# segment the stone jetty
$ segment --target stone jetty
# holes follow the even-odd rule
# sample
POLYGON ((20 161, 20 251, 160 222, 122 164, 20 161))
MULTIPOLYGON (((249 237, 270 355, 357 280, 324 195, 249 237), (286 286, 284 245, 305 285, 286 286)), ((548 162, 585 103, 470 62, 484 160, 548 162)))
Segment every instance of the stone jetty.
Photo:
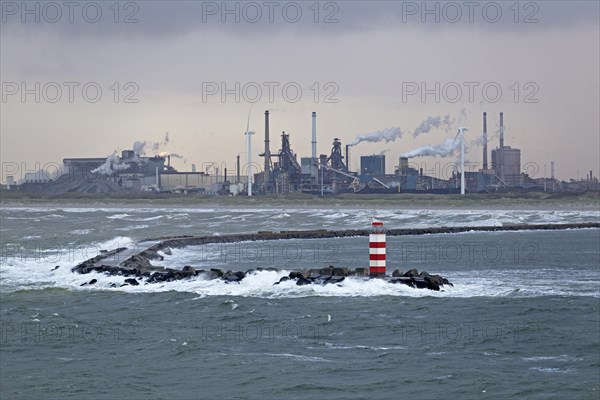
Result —
MULTIPOLYGON (((245 271, 224 271, 220 269, 202 270, 189 265, 178 268, 161 267, 152 265, 152 261, 164 259, 159 250, 168 255, 171 248, 179 248, 206 244, 295 239, 319 239, 369 236, 370 230, 310 230, 308 231, 260 231, 256 233, 223 235, 219 236, 177 236, 147 239, 137 244, 145 250, 141 250, 123 247, 107 251, 103 251, 98 255, 83 262, 72 268, 73 273, 87 274, 92 271, 127 277, 124 284, 137 285, 142 282, 147 284, 193 278, 199 276, 205 279, 220 279, 229 283, 239 283, 249 275, 258 271, 277 271, 277 268, 267 268, 245 271)), ((344 267, 329 266, 324 268, 291 272, 273 284, 278 284, 290 280, 295 281, 296 285, 321 284, 338 284, 350 277, 356 277, 362 279, 383 279, 391 283, 402 284, 417 288, 424 288, 432 290, 440 290, 445 285, 452 285, 446 278, 413 269, 403 272, 396 270, 390 275, 373 277, 369 275, 369 268, 357 268, 352 270, 344 267)), ((518 225, 461 227, 448 227, 392 229, 386 230, 386 235, 391 236, 454 233, 473 231, 489 232, 491 231, 550 230, 588 228, 600 228, 600 223, 576 223, 570 224, 518 225)), ((94 284, 89 281, 81 285, 94 284)))

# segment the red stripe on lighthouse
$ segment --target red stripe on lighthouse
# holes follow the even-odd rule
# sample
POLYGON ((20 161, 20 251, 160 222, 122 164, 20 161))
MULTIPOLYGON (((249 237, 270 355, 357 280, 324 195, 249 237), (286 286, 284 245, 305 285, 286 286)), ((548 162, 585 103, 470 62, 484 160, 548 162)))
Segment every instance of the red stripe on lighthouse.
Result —
POLYGON ((373 221, 371 229, 369 245, 369 261, 369 269, 370 275, 385 275, 386 271, 386 242, 385 233, 383 227, 383 222, 379 221, 373 221))

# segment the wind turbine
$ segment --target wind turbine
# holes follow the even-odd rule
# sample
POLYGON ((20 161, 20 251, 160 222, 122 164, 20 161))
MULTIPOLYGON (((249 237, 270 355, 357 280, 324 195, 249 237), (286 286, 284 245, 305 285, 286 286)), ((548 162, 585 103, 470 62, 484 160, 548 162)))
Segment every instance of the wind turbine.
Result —
POLYGON ((465 195, 465 172, 464 155, 465 151, 464 132, 469 130, 467 128, 463 127, 459 127, 458 130, 457 134, 454 140, 455 141, 459 134, 461 137, 461 195, 465 195))
POLYGON ((249 130, 249 124, 250 116, 252 108, 252 104, 248 115, 247 126, 245 133, 247 137, 247 149, 248 177, 248 196, 252 196, 252 163, 251 156, 252 158, 251 141, 251 137, 255 132, 249 130))

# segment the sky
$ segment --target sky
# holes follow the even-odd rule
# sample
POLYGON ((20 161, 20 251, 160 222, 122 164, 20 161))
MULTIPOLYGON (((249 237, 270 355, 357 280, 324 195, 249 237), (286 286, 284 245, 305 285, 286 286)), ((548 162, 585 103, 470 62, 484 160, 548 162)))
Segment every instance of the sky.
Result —
MULTIPOLYGON (((392 173, 399 156, 424 146, 439 146, 453 139, 459 126, 466 127, 467 169, 478 170, 482 161, 482 112, 488 112, 489 151, 498 145, 499 113, 504 112, 505 144, 520 149, 522 170, 534 177, 550 176, 550 163, 554 161, 556 178, 563 179, 600 175, 600 3, 596 1, 463 2, 359 1, 291 2, 283 1, 231 2, 172 1, 74 2, 18 2, 2 0, 1 4, 0 71, 2 86, 0 109, 0 152, 3 183, 9 173, 18 177, 40 168, 50 169, 67 157, 105 157, 116 151, 131 149, 135 140, 162 143, 159 151, 179 154, 171 162, 180 171, 203 170, 216 164, 233 171, 238 153, 246 161, 246 127, 257 133, 252 137, 253 162, 264 149, 264 110, 270 110, 271 153, 279 151, 281 131, 289 132, 292 149, 301 157, 311 156, 311 112, 317 112, 318 153, 329 154, 335 137, 345 145, 376 131, 401 132, 378 142, 362 141, 351 149, 351 169, 357 170, 360 155, 386 154, 386 171, 392 173), (417 127, 438 117, 445 122, 415 135, 417 127)), ((457 152, 447 157, 413 157, 410 161, 433 176, 446 178, 457 159, 457 152)))

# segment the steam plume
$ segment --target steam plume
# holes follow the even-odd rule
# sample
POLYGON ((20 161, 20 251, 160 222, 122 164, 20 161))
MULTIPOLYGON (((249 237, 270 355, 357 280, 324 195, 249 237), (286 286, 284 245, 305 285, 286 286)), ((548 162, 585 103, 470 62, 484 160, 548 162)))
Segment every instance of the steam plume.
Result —
POLYGON ((402 157, 412 158, 414 157, 435 156, 445 157, 452 156, 457 149, 459 148, 460 144, 460 140, 452 139, 447 138, 442 144, 433 146, 429 145, 423 146, 403 154, 402 157))
POLYGON ((369 142, 379 142, 385 140, 386 143, 392 141, 394 141, 402 136, 402 131, 398 127, 393 127, 382 130, 365 134, 357 135, 356 139, 349 145, 354 146, 364 141, 369 142))
POLYGON ((441 127, 444 127, 447 133, 450 128, 452 122, 450 117, 451 116, 447 115, 442 117, 438 116, 434 117, 430 116, 423 120, 421 124, 413 131, 412 136, 415 137, 419 136, 421 134, 429 132, 432 129, 437 129, 441 127))
POLYGON ((106 175, 108 176, 114 174, 115 172, 128 169, 130 165, 126 163, 122 163, 119 158, 116 152, 108 156, 104 164, 90 171, 93 173, 98 173, 102 175, 106 175))

